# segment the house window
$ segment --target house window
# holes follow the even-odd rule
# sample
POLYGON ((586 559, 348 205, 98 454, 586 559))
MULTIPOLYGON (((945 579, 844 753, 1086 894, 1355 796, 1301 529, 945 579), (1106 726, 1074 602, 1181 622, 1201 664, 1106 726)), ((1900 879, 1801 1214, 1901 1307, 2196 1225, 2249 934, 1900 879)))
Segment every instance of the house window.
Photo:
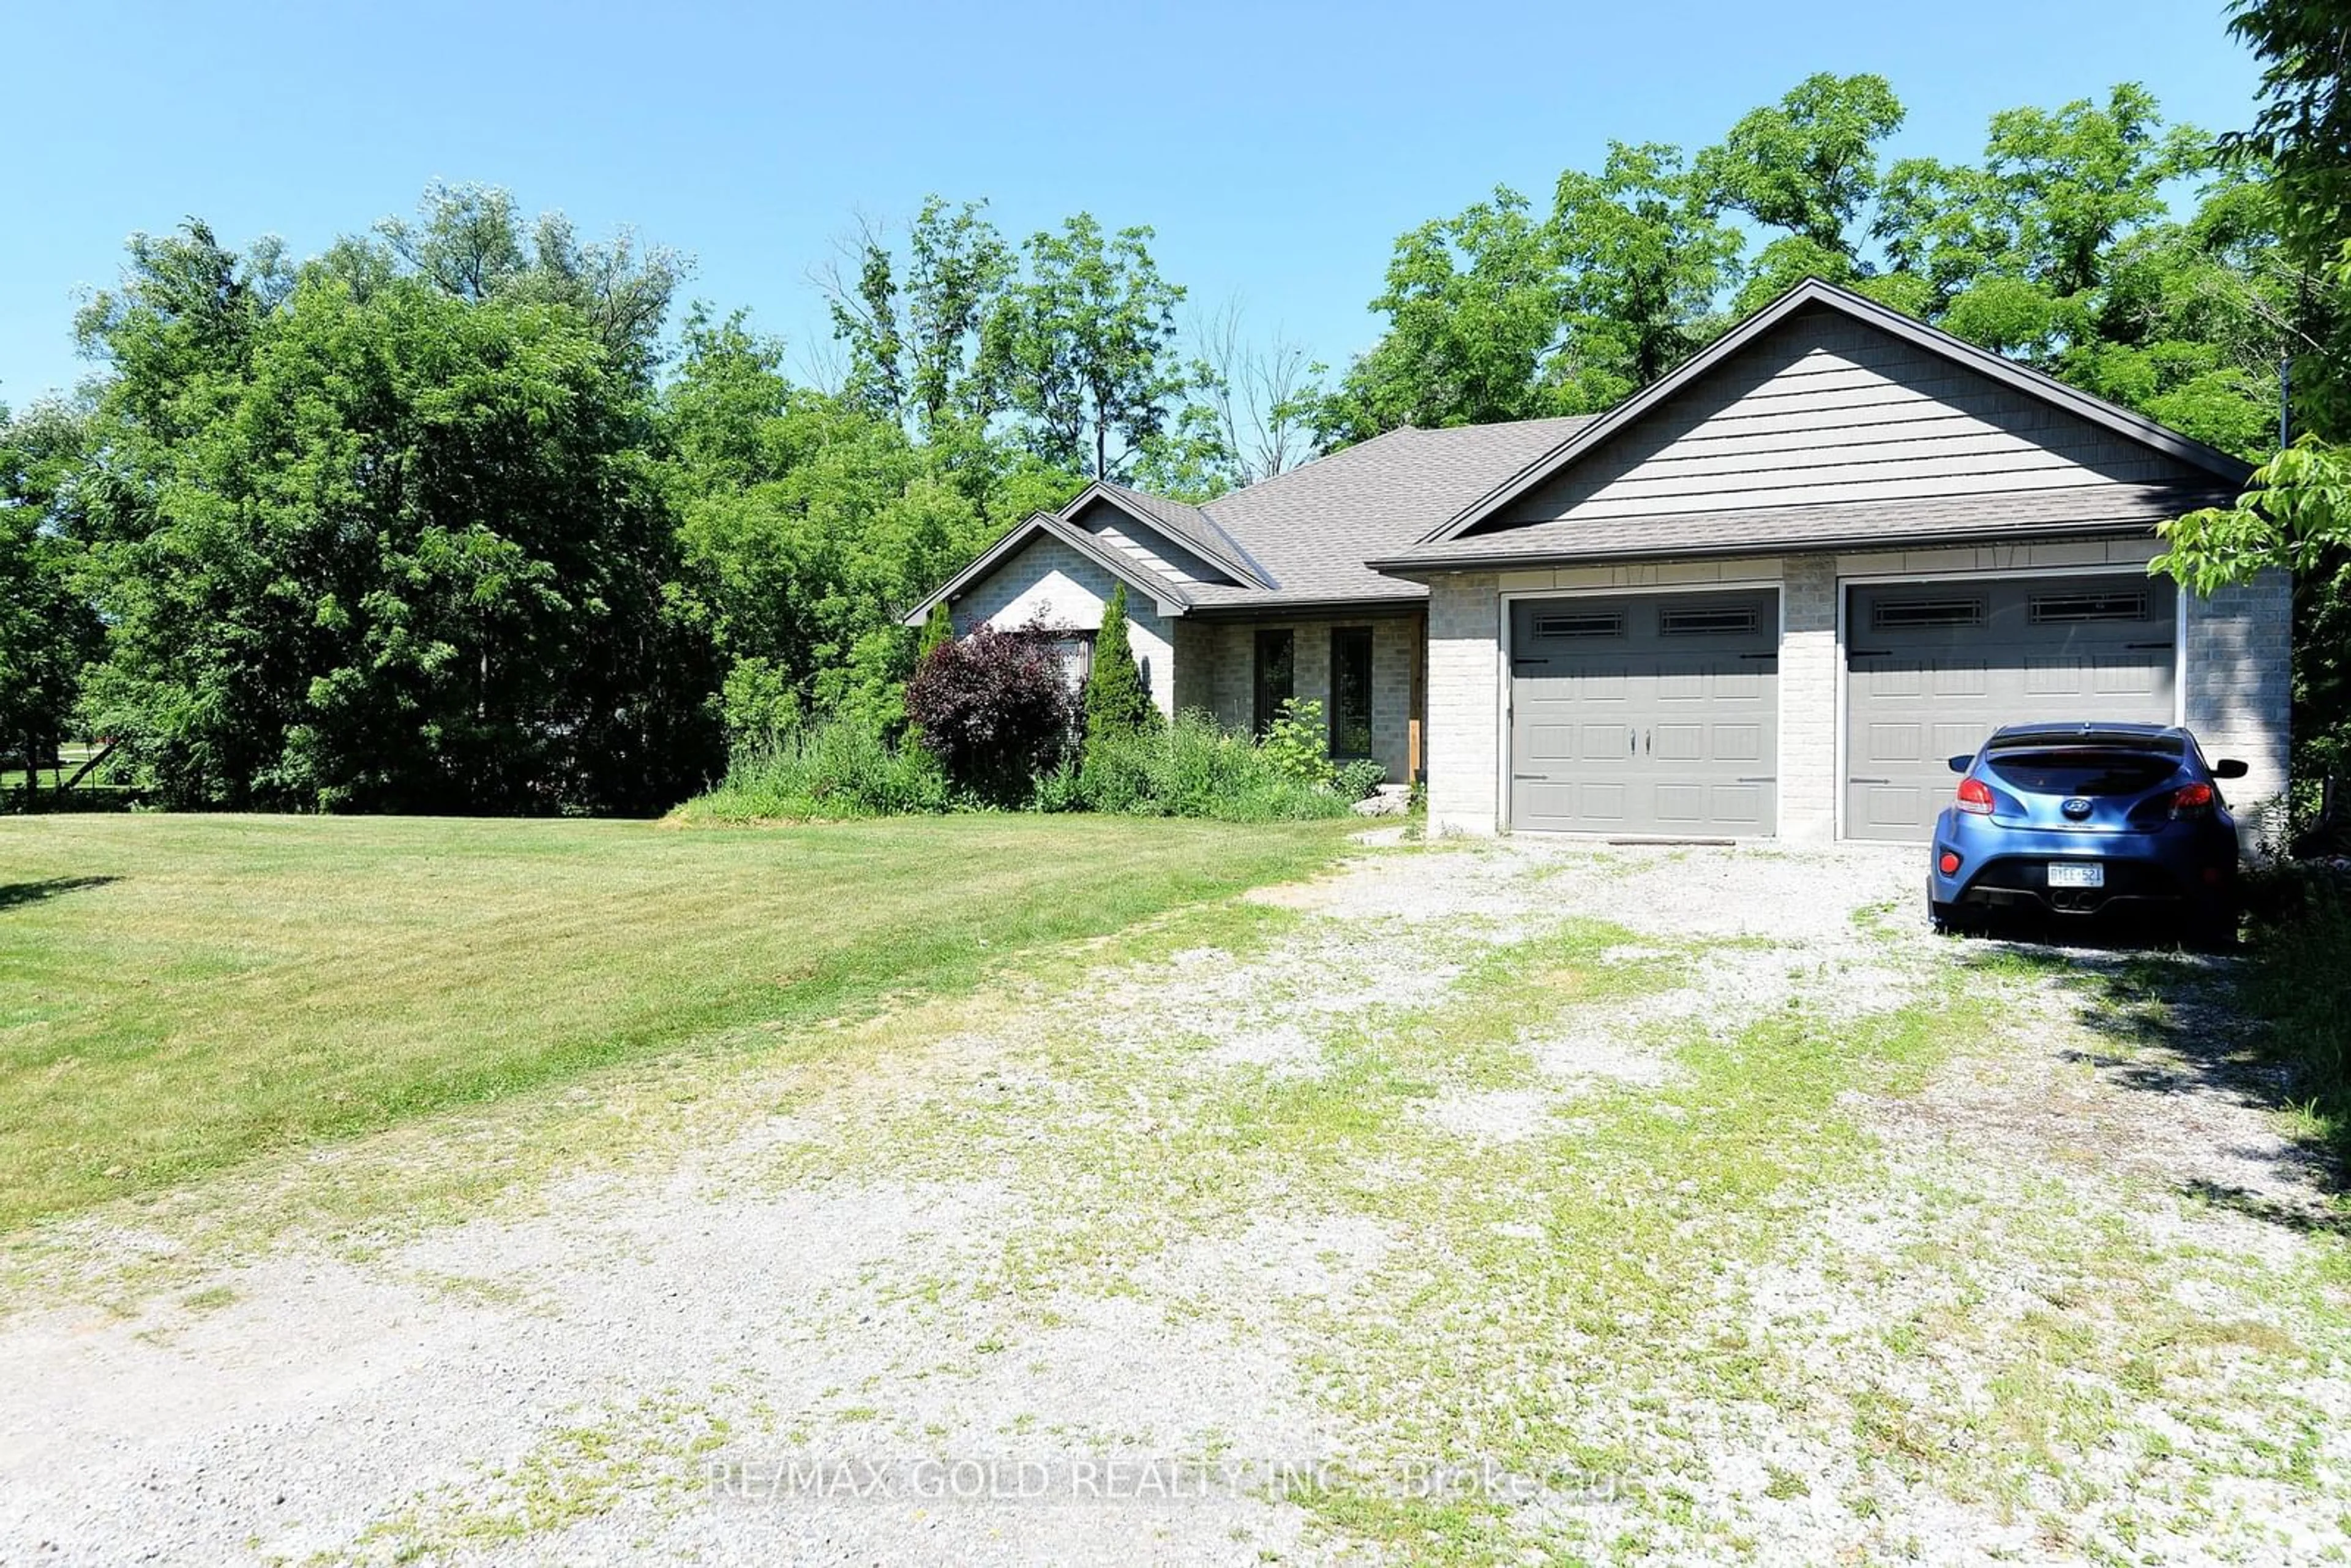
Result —
POLYGON ((1049 645, 1059 662, 1072 690, 1082 691, 1091 674, 1094 646, 1095 633, 1091 631, 1077 631, 1051 638, 1049 645))
POLYGON ((1370 628, 1335 628, 1331 634, 1331 678, 1330 750, 1334 758, 1350 759, 1370 757, 1372 747, 1372 695, 1374 633, 1370 628))
POLYGON ((2030 600, 2029 621, 2034 624, 2074 623, 2102 622, 2141 622, 2148 618, 2149 598, 2144 590, 2111 591, 2032 594, 2030 600))
POLYGON ((1254 727, 1259 734, 1264 733, 1280 715, 1282 705, 1294 695, 1294 634, 1290 629, 1259 630, 1255 637, 1255 677, 1254 727))
POLYGON ((1985 620, 1985 602, 1980 597, 1878 600, 1871 608, 1871 627, 1878 631, 1980 626, 1985 620))

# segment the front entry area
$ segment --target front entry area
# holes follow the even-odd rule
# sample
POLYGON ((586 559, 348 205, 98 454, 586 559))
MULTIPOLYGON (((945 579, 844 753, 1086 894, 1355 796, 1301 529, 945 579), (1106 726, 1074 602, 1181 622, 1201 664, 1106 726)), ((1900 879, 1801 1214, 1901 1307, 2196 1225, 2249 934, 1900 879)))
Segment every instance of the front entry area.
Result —
POLYGON ((1778 599, 1773 590, 1522 600, 1510 603, 1510 818, 1513 830, 1666 835, 1766 836, 1776 827, 1778 599))
POLYGON ((1848 838, 1924 842, 1955 785, 1947 759, 1973 751, 2001 725, 2048 720, 2175 723, 2176 588, 2170 579, 2127 574, 1856 585, 1847 591, 1844 833, 1848 838))

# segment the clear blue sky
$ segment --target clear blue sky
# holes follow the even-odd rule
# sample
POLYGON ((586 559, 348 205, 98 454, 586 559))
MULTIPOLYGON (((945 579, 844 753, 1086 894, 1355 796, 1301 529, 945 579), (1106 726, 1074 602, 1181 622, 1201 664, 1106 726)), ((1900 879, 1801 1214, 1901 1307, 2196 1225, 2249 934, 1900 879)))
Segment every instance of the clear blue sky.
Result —
POLYGON ((1607 138, 1703 143, 1814 69, 1885 73, 1910 112, 1895 151, 1972 157, 1993 110, 2101 94, 2118 79, 2147 83, 2172 117, 2222 130, 2248 120, 2256 71, 2224 29, 2221 0, 1971 0, 1967 5, 1754 4, 1748 0, 1533 5, 1034 4, 784 6, 586 3, 205 7, 12 0, 0 16, 12 68, 4 101, 13 199, 0 235, 0 400, 17 404, 82 376, 68 328, 78 292, 113 281, 124 236, 201 214, 232 244, 276 232, 300 256, 413 204, 433 178, 507 184, 529 210, 559 206, 590 236, 625 222, 697 257, 689 294, 737 307, 802 351, 827 336, 809 272, 857 215, 902 220, 927 192, 991 199, 998 224, 1017 236, 1083 207, 1111 225, 1152 224, 1163 271, 1212 306, 1237 296, 1259 335, 1279 328, 1335 364, 1376 335, 1366 310, 1395 235, 1506 182, 1542 196, 1561 167, 1595 163, 1607 138))

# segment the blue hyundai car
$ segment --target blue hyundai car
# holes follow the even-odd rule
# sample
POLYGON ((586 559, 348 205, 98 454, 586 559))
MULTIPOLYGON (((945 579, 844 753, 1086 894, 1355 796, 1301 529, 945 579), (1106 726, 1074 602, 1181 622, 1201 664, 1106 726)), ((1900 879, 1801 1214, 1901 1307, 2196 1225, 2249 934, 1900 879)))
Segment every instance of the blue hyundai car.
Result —
POLYGON ((2029 913, 2068 917, 2131 913, 2156 915, 2174 922, 2181 937, 2206 944, 2232 941, 2237 919, 2238 836, 2218 781, 2244 776, 2247 765, 2231 758, 2208 763, 2194 737, 2185 728, 2143 724, 2044 723, 2003 727, 1976 754, 1949 758, 1960 779, 1954 798, 1937 821, 1930 857, 1928 897, 1930 920, 1938 930, 1980 924, 1986 915, 2029 913))

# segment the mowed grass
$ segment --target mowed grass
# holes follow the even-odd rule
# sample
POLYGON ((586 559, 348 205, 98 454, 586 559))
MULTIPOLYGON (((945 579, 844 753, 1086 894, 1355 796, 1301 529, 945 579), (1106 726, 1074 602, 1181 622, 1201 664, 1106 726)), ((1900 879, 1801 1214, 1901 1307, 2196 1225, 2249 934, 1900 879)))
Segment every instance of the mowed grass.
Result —
POLYGON ((686 830, 639 822, 127 816, 0 821, 0 1230, 214 1169, 258 1152, 361 1132, 450 1104, 491 1099, 665 1048, 754 1049, 730 1030, 753 1022, 811 1023, 974 984, 993 966, 1029 947, 1114 930, 1165 910, 1313 871, 1342 851, 1348 823, 1232 826, 1176 821, 985 816, 756 830, 686 830))

